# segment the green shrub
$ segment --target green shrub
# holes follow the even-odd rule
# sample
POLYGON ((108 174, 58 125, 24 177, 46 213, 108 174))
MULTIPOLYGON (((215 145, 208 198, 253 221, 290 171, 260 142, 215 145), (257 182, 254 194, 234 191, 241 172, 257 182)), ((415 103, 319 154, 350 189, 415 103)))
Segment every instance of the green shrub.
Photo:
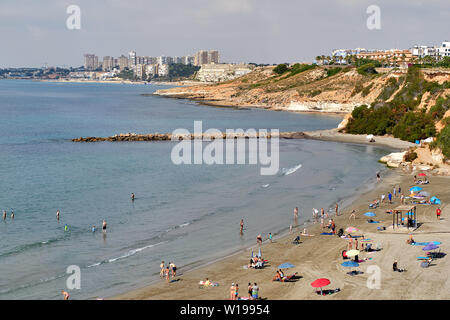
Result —
POLYGON ((448 97, 439 97, 436 101, 435 105, 430 108, 429 112, 433 118, 433 119, 438 120, 442 119, 446 111, 450 109, 450 96, 446 96, 448 97))
POLYGON ((361 66, 357 68, 357 72, 362 75, 366 75, 377 74, 376 70, 375 69, 376 67, 374 63, 366 63, 368 64, 361 65, 361 66))
POLYGON ((280 64, 276 66, 273 70, 273 72, 274 72, 279 75, 286 73, 289 69, 287 65, 285 64, 280 64))
POLYGON ((430 115, 425 113, 407 112, 395 126, 393 129, 393 133, 395 137, 408 141, 412 142, 434 136, 436 135, 436 131, 435 126, 433 119, 430 115))
POLYGON ((408 152, 407 152, 405 156, 405 161, 410 162, 414 161, 418 156, 416 152, 412 151, 408 152))
POLYGON ((327 71, 327 77, 330 77, 337 74, 338 73, 343 69, 339 67, 334 67, 336 68, 328 68, 327 71))
POLYGON ((450 158, 450 121, 446 121, 447 125, 442 130, 437 137, 435 142, 434 142, 432 146, 436 147, 436 146, 440 148, 447 159, 450 158))
POLYGON ((370 92, 371 87, 372 89, 373 83, 369 85, 362 90, 361 95, 364 97, 368 95, 370 92))

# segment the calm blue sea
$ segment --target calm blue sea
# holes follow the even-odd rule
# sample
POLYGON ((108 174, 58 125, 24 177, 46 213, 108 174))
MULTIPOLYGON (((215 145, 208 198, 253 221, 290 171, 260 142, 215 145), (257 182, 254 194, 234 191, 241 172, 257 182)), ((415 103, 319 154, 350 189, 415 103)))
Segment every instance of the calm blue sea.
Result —
POLYGON ((78 265, 81 271, 81 290, 69 290, 72 299, 90 299, 110 296, 145 285, 157 279, 161 260, 174 261, 182 273, 192 267, 252 245, 257 234, 276 234, 284 231, 292 224, 293 208, 299 206, 301 223, 311 218, 311 208, 327 208, 355 193, 357 189, 372 182, 376 172, 383 168, 377 161, 386 151, 375 147, 307 140, 280 140, 280 171, 274 176, 261 176, 258 165, 174 165, 170 157, 174 142, 74 143, 70 139, 82 136, 106 136, 129 132, 143 133, 170 132, 180 127, 193 131, 193 120, 203 120, 203 129, 278 129, 282 131, 298 131, 333 128, 342 120, 337 116, 288 113, 251 109, 241 110, 203 106, 188 101, 141 95, 166 87, 149 85, 57 83, 4 80, 0 84, 0 211, 7 210, 8 218, 0 223, 0 299, 61 299, 61 289, 66 288, 67 266, 78 265), (93 225, 100 227, 104 218, 108 224, 107 234, 90 232, 93 225), (246 227, 243 237, 239 235, 239 222, 243 217, 246 227), (16 215, 14 221, 9 218, 12 209, 16 215), (137 196, 134 202, 129 199, 132 192, 137 196), (56 210, 62 213, 58 224, 56 210))

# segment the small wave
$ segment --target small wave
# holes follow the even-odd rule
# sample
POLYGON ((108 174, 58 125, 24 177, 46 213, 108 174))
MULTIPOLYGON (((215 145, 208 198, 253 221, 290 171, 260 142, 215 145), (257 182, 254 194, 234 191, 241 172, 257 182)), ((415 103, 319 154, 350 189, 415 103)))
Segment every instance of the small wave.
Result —
POLYGON ((87 266, 87 268, 95 267, 106 263, 110 263, 127 258, 134 255, 135 254, 149 248, 168 242, 169 241, 165 241, 158 243, 149 245, 131 250, 124 254, 124 255, 114 258, 104 260, 100 262, 95 263, 87 266))
POLYGON ((302 164, 299 164, 295 166, 290 168, 282 168, 281 171, 282 175, 289 175, 295 172, 302 167, 302 164))
POLYGON ((181 228, 189 225, 191 225, 189 224, 191 223, 188 222, 184 223, 178 226, 181 228))
POLYGON ((270 184, 266 184, 262 185, 263 188, 265 188, 269 187, 270 184))

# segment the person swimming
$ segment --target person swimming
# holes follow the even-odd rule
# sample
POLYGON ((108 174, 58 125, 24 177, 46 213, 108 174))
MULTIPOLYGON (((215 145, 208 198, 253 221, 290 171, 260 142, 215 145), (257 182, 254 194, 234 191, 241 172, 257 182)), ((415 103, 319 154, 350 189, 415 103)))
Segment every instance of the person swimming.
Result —
POLYGON ((93 228, 91 229, 93 233, 96 231, 96 226, 95 225, 91 227, 93 228))

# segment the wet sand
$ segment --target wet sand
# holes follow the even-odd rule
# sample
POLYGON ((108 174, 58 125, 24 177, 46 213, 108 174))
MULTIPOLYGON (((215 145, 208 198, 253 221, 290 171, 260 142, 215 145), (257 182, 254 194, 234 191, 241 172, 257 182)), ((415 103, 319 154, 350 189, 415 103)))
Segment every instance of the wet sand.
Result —
MULTIPOLYGON (((394 185, 400 185, 405 195, 413 184, 413 176, 398 169, 390 169, 390 173, 383 177, 376 185, 374 189, 362 195, 348 207, 340 210, 340 215, 335 218, 337 230, 351 226, 359 228, 364 236, 373 240, 372 244, 382 246, 382 251, 369 253, 361 252, 358 258, 364 260, 357 269, 365 273, 354 276, 347 275, 348 269, 339 265, 344 261, 341 256, 341 251, 347 249, 347 241, 335 235, 320 235, 323 231, 318 223, 308 228, 308 233, 315 235, 308 237, 301 236, 301 243, 296 245, 291 242, 302 230, 296 230, 290 235, 274 237, 274 242, 270 243, 266 240, 261 248, 263 256, 270 263, 263 269, 243 269, 250 259, 251 249, 243 251, 214 263, 183 273, 183 266, 178 266, 178 281, 168 284, 164 280, 117 296, 111 299, 186 299, 201 300, 205 299, 222 300, 229 299, 229 289, 232 282, 240 284, 240 295, 247 296, 247 284, 256 282, 260 289, 260 296, 264 299, 417 299, 450 299, 450 270, 447 256, 434 260, 429 268, 423 269, 416 257, 423 256, 422 246, 413 246, 406 244, 408 232, 377 231, 378 226, 392 226, 392 214, 387 214, 386 210, 398 206, 401 200, 397 197, 392 205, 385 203, 378 208, 369 210, 368 203, 392 190, 394 185), (278 265, 285 262, 295 264, 294 268, 284 270, 285 274, 297 273, 301 278, 294 282, 281 283, 272 281, 278 265), (318 278, 328 278, 332 283, 323 289, 341 288, 339 292, 324 296, 317 295, 309 283, 318 278), (368 279, 367 266, 377 265, 381 271, 381 289, 368 289, 367 284, 368 279), (207 278, 214 282, 218 282, 220 286, 204 288, 198 286, 198 282, 207 278), (363 213, 371 211, 378 215, 370 219, 381 221, 379 224, 369 224, 363 213), (393 260, 398 260, 398 267, 408 269, 402 273, 392 271, 393 260), (349 219, 351 209, 356 209, 356 219, 349 219)), ((417 215, 420 226, 412 233, 416 242, 441 241, 441 252, 447 252, 450 242, 450 208, 447 204, 450 200, 450 178, 429 176, 430 184, 421 187, 442 200, 442 214, 439 222, 435 215, 436 205, 417 205, 417 215)), ((255 240, 254 253, 259 252, 255 240)), ((235 236, 239 236, 238 229, 235 236)))

